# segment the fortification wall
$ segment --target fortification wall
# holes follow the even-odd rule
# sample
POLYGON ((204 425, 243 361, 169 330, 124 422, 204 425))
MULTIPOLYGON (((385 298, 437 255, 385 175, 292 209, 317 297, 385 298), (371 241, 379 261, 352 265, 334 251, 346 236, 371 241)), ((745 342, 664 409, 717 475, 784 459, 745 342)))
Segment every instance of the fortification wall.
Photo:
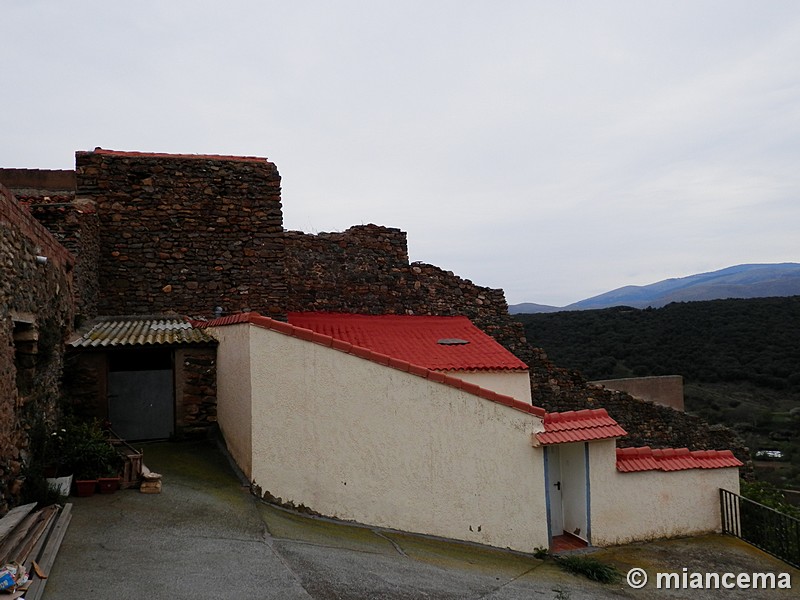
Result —
POLYGON ((76 152, 77 196, 95 202, 100 228, 98 275, 103 284, 97 302, 98 313, 106 315, 173 313, 207 317, 220 305, 226 313, 254 310, 273 316, 281 315, 286 303, 286 290, 283 280, 283 237, 279 174, 275 165, 262 158, 134 153, 97 149, 91 152, 76 152))

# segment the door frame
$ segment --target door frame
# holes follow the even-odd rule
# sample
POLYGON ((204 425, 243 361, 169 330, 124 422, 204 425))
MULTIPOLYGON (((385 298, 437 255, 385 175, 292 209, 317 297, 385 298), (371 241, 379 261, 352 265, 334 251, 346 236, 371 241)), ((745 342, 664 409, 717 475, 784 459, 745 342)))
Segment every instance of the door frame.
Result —
MULTIPOLYGON (((544 475, 548 542, 552 546, 553 537, 564 534, 564 528, 567 520, 577 521, 581 524, 585 524, 585 535, 583 528, 579 534, 569 534, 581 538, 591 546, 591 498, 589 442, 583 442, 580 464, 576 464, 566 473, 564 471, 565 461, 559 446, 566 446, 567 444, 548 445, 543 447, 544 465, 544 475), (579 492, 584 494, 585 502, 570 503, 565 508, 564 493, 570 494, 569 483, 582 486, 579 492), (562 483, 566 475, 569 479, 566 489, 562 483), (561 531, 554 531, 554 526, 560 523, 561 531), (557 474, 559 481, 552 481, 557 474), (553 489, 558 486, 557 494, 553 489)), ((575 445, 581 442, 574 442, 568 445, 575 445)))

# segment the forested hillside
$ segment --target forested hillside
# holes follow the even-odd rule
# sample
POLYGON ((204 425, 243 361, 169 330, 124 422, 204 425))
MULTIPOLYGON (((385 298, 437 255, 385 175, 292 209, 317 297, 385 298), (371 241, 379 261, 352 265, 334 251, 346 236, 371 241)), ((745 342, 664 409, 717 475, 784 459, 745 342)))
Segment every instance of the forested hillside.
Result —
POLYGON ((753 452, 760 450, 780 450, 786 460, 761 464, 760 475, 782 485, 800 489, 800 296, 791 297, 675 303, 656 309, 638 309, 619 307, 601 310, 575 311, 515 316, 524 324, 528 342, 543 349, 556 365, 578 370, 590 379, 679 374, 685 378, 686 411, 700 415, 711 423, 719 423, 733 427, 744 437, 753 452))

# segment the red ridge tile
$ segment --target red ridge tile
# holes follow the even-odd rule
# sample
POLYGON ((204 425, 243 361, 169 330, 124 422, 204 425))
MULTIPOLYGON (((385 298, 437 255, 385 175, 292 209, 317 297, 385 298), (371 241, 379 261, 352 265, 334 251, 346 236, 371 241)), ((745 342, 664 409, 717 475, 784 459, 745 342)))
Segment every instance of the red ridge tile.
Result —
POLYGON ((550 444, 597 440, 625 436, 626 432, 615 420, 608 415, 606 409, 588 409, 579 411, 568 411, 561 413, 545 413, 544 418, 545 431, 536 435, 541 444, 550 444))
POLYGON ((635 472, 652 470, 669 471, 734 467, 742 466, 742 462, 737 459, 730 450, 717 451, 711 450, 690 451, 686 448, 672 449, 654 449, 647 446, 636 448, 618 448, 616 452, 617 460, 617 469, 621 472, 635 472))

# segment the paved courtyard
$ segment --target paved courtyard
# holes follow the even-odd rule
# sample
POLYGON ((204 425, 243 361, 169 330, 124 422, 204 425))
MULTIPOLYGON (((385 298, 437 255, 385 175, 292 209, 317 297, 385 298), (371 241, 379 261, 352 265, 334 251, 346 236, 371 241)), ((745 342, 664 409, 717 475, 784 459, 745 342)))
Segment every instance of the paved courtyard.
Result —
POLYGON ((45 600, 130 599, 200 600, 207 599, 475 599, 537 599, 580 600, 596 598, 797 598, 800 572, 733 538, 715 535, 598 550, 592 555, 618 568, 623 574, 634 567, 643 568, 651 577, 650 585, 635 591, 624 581, 605 585, 563 572, 553 561, 498 550, 303 516, 262 503, 251 495, 236 476, 226 457, 212 444, 204 442, 144 445, 145 464, 164 475, 162 494, 149 495, 130 490, 89 498, 73 498, 73 518, 43 595, 45 600), (690 571, 791 573, 793 590, 657 590, 652 582, 656 572, 682 572, 683 567, 690 571))

